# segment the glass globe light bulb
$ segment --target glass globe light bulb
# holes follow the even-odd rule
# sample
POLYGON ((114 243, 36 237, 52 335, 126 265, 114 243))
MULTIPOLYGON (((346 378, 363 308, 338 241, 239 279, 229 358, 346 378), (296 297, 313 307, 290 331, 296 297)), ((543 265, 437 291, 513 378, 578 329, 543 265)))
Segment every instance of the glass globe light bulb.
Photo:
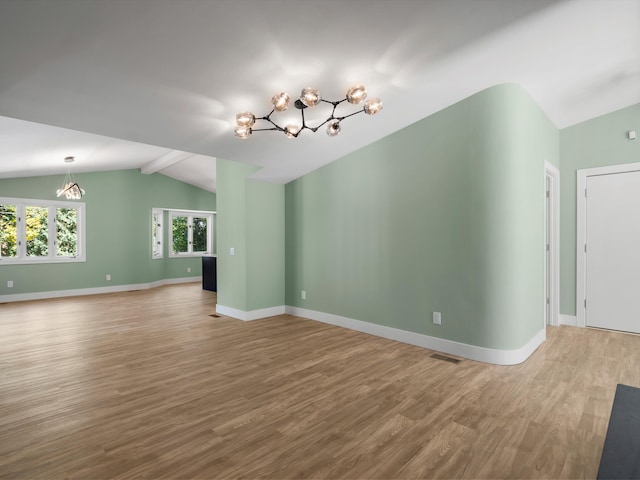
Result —
POLYGON ((341 129, 340 121, 336 119, 332 119, 328 124, 327 127, 327 134, 332 137, 337 135, 340 133, 341 129))
POLYGON ((300 129, 297 125, 292 124, 285 126, 285 135, 289 138, 295 138, 297 135, 300 129))
POLYGON ((81 189, 79 185, 76 183, 74 183, 71 188, 70 191, 71 199, 77 200, 82 198, 82 195, 85 193, 83 189, 81 189))
POLYGON ((235 134, 237 138, 244 139, 249 138, 252 132, 251 128, 247 126, 237 126, 234 131, 235 134))
POLYGON ((250 112, 241 112, 236 115, 236 122, 238 127, 250 127, 254 125, 255 123, 255 115, 250 112))
POLYGON ((300 101, 307 107, 312 107, 316 105, 320 102, 321 98, 320 93, 318 89, 306 88, 301 91, 300 101))
POLYGON ((285 111, 288 107, 290 98, 288 94, 282 92, 273 96, 271 101, 273 106, 276 111, 285 111))
POLYGON ((362 102, 366 98, 367 94, 366 89, 364 85, 358 84, 360 85, 355 85, 351 87, 347 90, 346 97, 348 102, 354 104, 358 104, 362 102))
POLYGON ((377 114, 381 109, 382 111, 382 102, 378 98, 372 99, 371 99, 364 103, 364 112, 369 115, 373 115, 377 114))

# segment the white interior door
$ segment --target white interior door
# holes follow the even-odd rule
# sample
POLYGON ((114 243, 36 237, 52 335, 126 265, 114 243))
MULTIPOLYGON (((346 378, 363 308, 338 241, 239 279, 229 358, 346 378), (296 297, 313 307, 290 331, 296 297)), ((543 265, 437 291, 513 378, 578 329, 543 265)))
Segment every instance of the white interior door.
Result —
POLYGON ((640 171, 627 172, 586 177, 586 325, 601 328, 640 333, 640 171))

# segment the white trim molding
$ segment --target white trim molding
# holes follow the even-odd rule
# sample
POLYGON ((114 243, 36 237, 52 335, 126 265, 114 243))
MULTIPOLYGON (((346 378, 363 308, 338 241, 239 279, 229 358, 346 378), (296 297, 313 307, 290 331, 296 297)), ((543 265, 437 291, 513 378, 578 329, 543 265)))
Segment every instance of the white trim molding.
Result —
POLYGON ((297 316, 389 339, 481 362, 499 365, 514 365, 524 362, 546 339, 546 329, 542 329, 526 344, 519 349, 507 350, 490 349, 425 335, 417 333, 331 314, 286 305, 286 313, 297 316))
POLYGON ((550 304, 549 308, 550 312, 550 325, 557 326, 560 324, 559 318, 560 288, 560 236, 560 171, 547 161, 545 161, 545 179, 548 175, 550 179, 550 216, 549 223, 551 224, 549 241, 550 245, 550 304))
POLYGON ((169 279, 165 279, 149 283, 138 284, 120 285, 101 287, 65 290, 38 292, 19 294, 12 294, 0 295, 0 302, 11 302, 57 298, 90 295, 148 289, 164 285, 187 283, 201 282, 201 277, 186 277, 169 279))
POLYGON ((238 319, 244 321, 250 321, 273 316, 285 314, 285 306, 280 306, 248 311, 244 311, 217 304, 216 307, 216 313, 238 319))
POLYGON ((576 222, 576 320, 577 327, 586 327, 586 311, 585 307, 586 293, 586 254, 585 250, 586 238, 586 197, 587 177, 594 176, 612 174, 636 171, 640 171, 640 162, 576 170, 577 184, 576 197, 577 201, 576 208, 577 213, 576 222))

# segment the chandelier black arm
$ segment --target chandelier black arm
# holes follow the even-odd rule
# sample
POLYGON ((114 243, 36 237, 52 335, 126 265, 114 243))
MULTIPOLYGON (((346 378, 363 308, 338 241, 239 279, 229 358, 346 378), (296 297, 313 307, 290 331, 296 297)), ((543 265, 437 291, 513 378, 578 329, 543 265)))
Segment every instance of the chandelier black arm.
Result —
POLYGON ((274 124, 275 126, 276 127, 268 128, 250 128, 251 132, 264 131, 285 131, 285 129, 274 124))
POLYGON ((306 129, 310 130, 314 133, 329 122, 333 120, 340 122, 345 119, 366 111, 364 108, 355 112, 342 116, 336 116, 335 113, 338 105, 348 100, 347 96, 343 99, 335 101, 331 101, 320 98, 318 101, 332 105, 332 109, 331 113, 326 120, 314 127, 307 125, 304 110, 308 107, 299 100, 295 101, 295 105, 300 111, 302 124, 298 131, 294 134, 290 132, 285 128, 279 125, 271 119, 272 114, 277 110, 274 108, 266 115, 262 117, 255 117, 255 120, 263 120, 268 122, 273 126, 269 128, 250 128, 250 132, 265 131, 281 131, 293 137, 298 137, 301 132, 306 129))
POLYGON ((333 105, 335 112, 335 108, 341 103, 347 101, 347 100, 346 96, 345 98, 337 101, 329 101, 324 99, 320 99, 321 102, 328 103, 332 105, 333 105))
POLYGON ((364 107, 363 109, 352 113, 341 117, 334 117, 338 120, 341 121, 352 116, 359 114, 364 112, 364 107))
POLYGON ((262 128, 258 129, 252 128, 251 129, 252 132, 259 131, 280 131, 284 132, 285 130, 284 128, 277 124, 270 118, 271 116, 275 111, 275 109, 272 109, 270 113, 265 116, 261 117, 257 117, 256 120, 265 120, 272 124, 275 127, 271 128, 262 128))
MULTIPOLYGON (((326 124, 330 121, 335 119, 336 120, 341 121, 345 119, 360 113, 364 112, 364 109, 357 111, 347 115, 338 117, 334 116, 333 111, 331 115, 331 116, 324 121, 320 124, 315 127, 304 127, 309 129, 314 133, 320 128, 326 124)), ((332 102, 327 102, 330 103, 334 103, 332 102)))
POLYGON ((348 100, 345 96, 345 98, 337 101, 330 101, 323 99, 319 101, 333 105, 332 111, 329 117, 317 126, 313 127, 306 126, 304 122, 304 110, 301 110, 303 117, 303 128, 300 129, 301 132, 304 127, 308 129, 315 133, 319 129, 330 121, 335 119, 340 121, 353 115, 361 112, 359 111, 352 114, 340 117, 335 117, 335 112, 338 105, 348 100))
POLYGON ((307 128, 311 130, 311 131, 315 133, 317 130, 326 124, 330 121, 334 119, 336 119, 340 120, 340 119, 332 115, 320 124, 315 127, 305 127, 307 128))
POLYGON ((60 193, 66 193, 67 191, 71 191, 74 187, 78 186, 79 189, 79 185, 76 183, 70 183, 66 185, 68 186, 60 193))

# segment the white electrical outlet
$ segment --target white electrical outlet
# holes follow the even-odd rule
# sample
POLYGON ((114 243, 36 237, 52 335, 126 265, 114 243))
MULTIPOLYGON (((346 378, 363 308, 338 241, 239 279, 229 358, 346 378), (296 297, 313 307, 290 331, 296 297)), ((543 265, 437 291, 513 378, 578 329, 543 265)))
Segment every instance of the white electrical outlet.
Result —
POLYGON ((433 320, 433 324, 440 325, 441 325, 441 312, 433 312, 432 318, 433 320))
POLYGON ((191 272, 191 268, 189 266, 187 269, 187 273, 190 273, 191 272))
POLYGON ((302 290, 301 293, 301 299, 304 300, 306 299, 306 290, 302 290))
POLYGON ((7 283, 7 288, 13 288, 14 285, 12 280, 8 280, 7 283))
POLYGON ((235 254, 235 248, 233 247, 231 247, 229 251, 229 255, 232 256, 236 255, 235 254))
POLYGON ((106 280, 109 281, 111 280, 111 276, 110 274, 106 274, 106 280))

